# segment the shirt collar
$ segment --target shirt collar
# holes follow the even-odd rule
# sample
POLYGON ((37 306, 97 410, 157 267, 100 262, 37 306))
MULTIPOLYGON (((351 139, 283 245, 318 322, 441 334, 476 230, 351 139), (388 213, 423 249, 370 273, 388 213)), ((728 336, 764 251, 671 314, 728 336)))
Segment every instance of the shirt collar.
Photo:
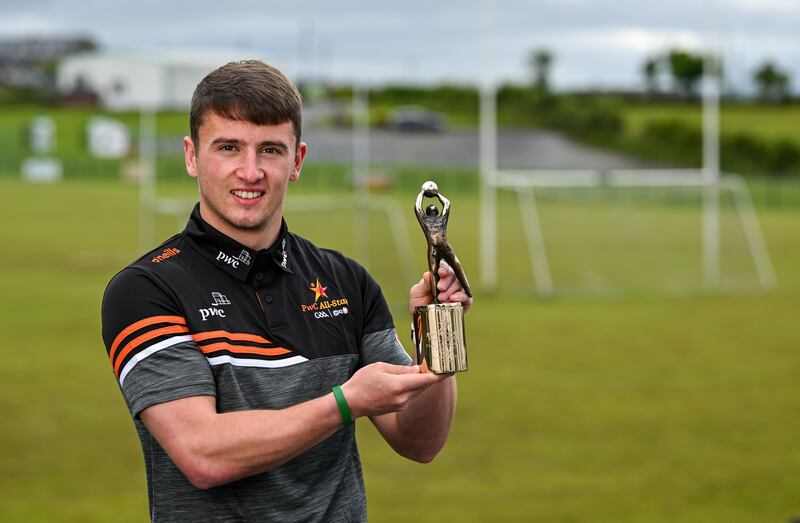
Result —
POLYGON ((245 246, 217 230, 209 224, 200 216, 199 203, 194 208, 186 227, 182 234, 204 257, 221 269, 242 281, 246 281, 252 269, 258 266, 274 264, 287 273, 292 273, 289 256, 290 248, 290 236, 286 222, 282 219, 280 231, 277 239, 269 248, 256 251, 245 246))

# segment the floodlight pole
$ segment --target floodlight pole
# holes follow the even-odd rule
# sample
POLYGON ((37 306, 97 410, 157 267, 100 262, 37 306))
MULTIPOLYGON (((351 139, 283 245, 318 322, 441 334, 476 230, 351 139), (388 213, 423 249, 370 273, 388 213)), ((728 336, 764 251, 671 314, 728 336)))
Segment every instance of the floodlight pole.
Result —
POLYGON ((704 60, 702 88, 703 118, 703 161, 702 174, 704 183, 703 196, 703 271, 704 283, 709 287, 720 287, 720 183, 719 105, 721 74, 718 50, 718 42, 715 17, 717 13, 713 0, 706 4, 706 30, 707 42, 704 60))
POLYGON ((481 5, 482 16, 481 47, 482 76, 480 96, 480 236, 481 281, 482 287, 490 292, 497 289, 497 197, 496 193, 497 155, 496 92, 494 74, 495 40, 495 0, 482 0, 481 5))

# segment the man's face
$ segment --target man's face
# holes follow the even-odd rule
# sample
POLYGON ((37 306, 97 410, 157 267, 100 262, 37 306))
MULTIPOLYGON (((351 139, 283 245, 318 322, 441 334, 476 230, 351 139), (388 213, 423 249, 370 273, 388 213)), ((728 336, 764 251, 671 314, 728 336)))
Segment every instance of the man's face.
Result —
POLYGON ((212 112, 204 117, 198 132, 198 144, 194 143, 189 137, 184 138, 185 160, 188 173, 199 180, 201 215, 209 224, 229 236, 251 247, 263 240, 273 241, 279 229, 288 182, 298 180, 306 150, 306 143, 297 144, 291 122, 274 125, 257 125, 247 121, 226 119, 212 112))

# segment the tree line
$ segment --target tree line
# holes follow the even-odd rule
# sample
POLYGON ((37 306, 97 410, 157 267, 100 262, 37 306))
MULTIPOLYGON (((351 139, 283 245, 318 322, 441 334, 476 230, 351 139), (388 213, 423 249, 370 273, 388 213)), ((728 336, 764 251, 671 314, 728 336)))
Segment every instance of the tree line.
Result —
MULTIPOLYGON (((704 55, 680 48, 674 48, 665 52, 647 57, 641 67, 645 91, 649 95, 672 93, 688 99, 696 98, 699 93, 699 85, 707 66, 711 68, 710 74, 724 78, 724 70, 721 60, 706 60, 704 55), (667 90, 663 84, 665 76, 671 85, 667 90)), ((766 59, 753 70, 751 77, 759 100, 767 102, 781 102, 789 100, 791 96, 791 75, 773 60, 766 59)), ((550 88, 550 75, 555 58, 553 52, 545 48, 540 48, 529 52, 528 65, 531 72, 531 84, 534 88, 547 92, 550 88)))

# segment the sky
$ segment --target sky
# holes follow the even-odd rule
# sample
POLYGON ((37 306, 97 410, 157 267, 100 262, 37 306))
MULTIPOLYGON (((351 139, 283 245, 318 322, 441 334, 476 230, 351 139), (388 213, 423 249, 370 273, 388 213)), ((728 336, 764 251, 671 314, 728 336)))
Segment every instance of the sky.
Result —
POLYGON ((488 70, 497 81, 526 81, 531 77, 527 59, 533 49, 546 48, 555 55, 550 80, 556 88, 634 89, 642 87, 642 61, 675 46, 699 52, 711 43, 722 54, 728 87, 744 93, 752 89, 752 71, 766 59, 773 60, 793 77, 792 90, 800 93, 800 0, 460 0, 371 0, 237 1, 195 0, 191 2, 95 0, 0 0, 0 39, 27 36, 89 35, 107 50, 190 49, 196 51, 226 51, 242 58, 261 58, 282 68, 291 77, 373 85, 389 83, 478 83, 488 70))

